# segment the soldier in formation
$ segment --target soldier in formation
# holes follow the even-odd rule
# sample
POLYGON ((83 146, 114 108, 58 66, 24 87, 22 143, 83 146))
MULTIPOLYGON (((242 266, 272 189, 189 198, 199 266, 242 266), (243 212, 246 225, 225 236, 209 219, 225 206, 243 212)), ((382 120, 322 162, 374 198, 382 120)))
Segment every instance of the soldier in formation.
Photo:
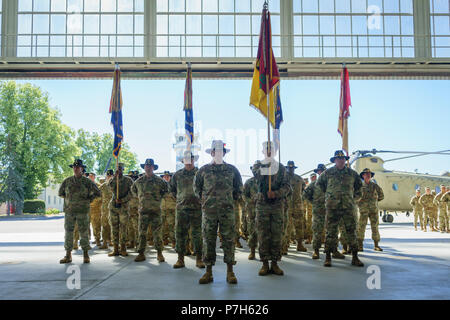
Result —
POLYGON ((213 281, 212 268, 216 260, 216 247, 217 233, 219 228, 222 237, 222 241, 224 256, 224 261, 227 265, 227 274, 226 278, 227 282, 234 284, 238 282, 233 270, 233 265, 236 263, 234 255, 235 247, 235 222, 234 203, 240 196, 242 192, 242 180, 239 171, 232 165, 224 162, 222 157, 229 152, 222 140, 214 140, 211 147, 205 151, 213 157, 212 162, 201 167, 196 174, 194 180, 194 191, 197 197, 201 200, 202 210, 203 261, 206 265, 206 272, 199 280, 199 284, 206 284, 213 281))
MULTIPOLYGON (((260 277, 271 273, 278 275, 283 275, 284 271, 277 265, 281 258, 284 213, 283 212, 283 198, 290 191, 291 187, 285 167, 276 161, 273 156, 272 152, 275 148, 273 143, 264 142, 263 145, 263 151, 265 158, 262 162, 258 161, 253 165, 252 170, 258 189, 258 193, 256 199, 256 222, 258 239, 259 255, 263 264, 259 272, 260 277), (271 264, 269 269, 269 259, 271 264)), ((303 180, 292 178, 298 184, 296 192, 302 192, 303 180)), ((293 203, 293 208, 298 209, 293 203)), ((299 199, 297 194, 295 200, 299 199)))
POLYGON ((419 202, 421 204, 423 208, 424 218, 424 232, 428 231, 427 230, 427 224, 429 223, 431 231, 438 231, 435 227, 434 212, 434 205, 433 200, 434 202, 434 196, 432 195, 430 187, 426 187, 425 190, 425 194, 424 194, 420 197, 419 202))
MULTIPOLYGON (((258 189, 257 182, 255 177, 250 177, 245 183, 243 189, 243 196, 245 203, 244 211, 246 212, 247 222, 248 238, 247 243, 250 249, 249 260, 255 260, 255 256, 257 244, 258 243, 256 229, 256 198, 258 193, 258 189)), ((252 170, 252 167, 249 169, 252 170)))
POLYGON ((153 173, 158 169, 158 165, 154 163, 154 159, 146 159, 145 163, 140 166, 145 170, 145 174, 135 181, 132 187, 132 193, 139 198, 139 236, 138 255, 135 259, 136 262, 140 262, 146 260, 145 255, 144 255, 147 243, 147 234, 148 226, 151 224, 153 236, 153 240, 157 253, 157 259, 160 263, 165 261, 162 251, 163 247, 162 238, 161 200, 168 191, 168 184, 161 178, 153 173))
POLYGON ((421 230, 424 230, 423 208, 423 207, 419 202, 421 194, 420 189, 416 189, 416 195, 411 198, 410 203, 413 208, 414 220, 414 227, 417 232, 417 223, 419 220, 421 230))
POLYGON ((170 181, 169 186, 169 190, 176 201, 175 227, 176 249, 178 256, 177 262, 172 266, 175 268, 181 268, 185 267, 184 257, 186 254, 186 249, 189 236, 189 230, 191 230, 194 253, 196 256, 196 266, 199 268, 205 268, 202 258, 202 216, 200 200, 195 196, 193 186, 194 178, 199 169, 193 165, 199 156, 195 156, 189 151, 185 151, 182 161, 185 167, 176 172, 170 181))
POLYGON ((439 193, 435 196, 434 200, 434 204, 438 207, 439 213, 439 228, 441 233, 444 233, 449 231, 448 227, 447 206, 445 202, 441 201, 443 196, 447 191, 445 186, 441 184, 440 189, 441 189, 439 193))
POLYGON ((73 247, 73 237, 75 222, 78 225, 81 239, 80 244, 83 250, 83 263, 90 263, 88 252, 91 248, 89 244, 89 215, 90 203, 96 198, 101 197, 101 193, 97 185, 87 178, 83 176, 82 171, 84 167, 82 160, 78 159, 68 167, 73 168, 74 175, 64 180, 59 188, 58 195, 64 199, 64 206, 65 218, 64 222, 65 236, 64 246, 66 251, 65 257, 59 263, 69 263, 73 260, 71 254, 73 247))
POLYGON ((100 185, 99 189, 101 190, 102 196, 101 216, 102 230, 102 237, 103 243, 100 249, 108 249, 111 244, 112 246, 111 226, 109 220, 109 204, 112 198, 112 192, 109 186, 109 182, 112 178, 114 174, 113 170, 109 169, 106 173, 106 180, 100 185))
POLYGON ((339 220, 343 220, 348 238, 348 242, 352 255, 352 265, 363 267, 363 263, 358 259, 358 249, 356 235, 357 222, 356 209, 356 202, 361 196, 362 183, 358 174, 353 169, 346 167, 345 162, 349 159, 342 150, 338 150, 330 160, 335 166, 325 171, 317 180, 317 184, 325 194, 326 220, 326 226, 327 230, 326 235, 325 251, 326 255, 324 266, 331 267, 331 254, 337 247, 337 237, 339 220))
MULTIPOLYGON (((137 241, 139 234, 139 230, 138 226, 139 222, 139 218, 138 207, 139 201, 136 195, 132 194, 132 196, 129 202, 129 216, 128 231, 127 238, 128 242, 126 247, 130 249, 135 249, 137 246, 137 241)), ((134 182, 140 177, 138 171, 130 171, 128 175, 134 182)))
MULTIPOLYGON (((166 245, 171 244, 174 249, 176 244, 175 235, 175 221, 176 199, 171 192, 167 192, 164 196, 161 202, 161 211, 163 222, 163 226, 162 230, 163 234, 163 244, 166 245)), ((173 174, 168 171, 164 171, 164 173, 162 176, 163 180, 169 185, 173 174)))
MULTIPOLYGON (((93 231, 95 242, 98 248, 102 247, 101 246, 101 215, 102 197, 98 197, 91 202, 90 207, 90 218, 93 230, 93 231)), ((95 173, 90 173, 89 178, 92 182, 96 183, 95 181, 96 176, 95 173)), ((98 183, 97 186, 98 187, 99 187, 98 183)))
POLYGON ((365 231, 368 218, 370 222, 372 233, 372 238, 374 242, 374 251, 383 251, 381 247, 379 247, 380 236, 378 228, 379 223, 378 206, 378 202, 384 200, 384 193, 379 185, 370 180, 374 177, 375 173, 371 172, 369 168, 365 168, 360 174, 361 179, 363 179, 363 182, 361 190, 362 195, 358 202, 360 216, 359 218, 358 241, 358 250, 363 252, 363 244, 365 231))
POLYGON ((114 250, 107 256, 126 256, 128 255, 126 247, 127 235, 127 231, 129 220, 129 201, 132 199, 131 188, 133 181, 130 177, 123 175, 124 165, 123 163, 119 163, 114 176, 108 183, 109 186, 112 193, 112 197, 109 204, 110 217, 110 221, 112 232, 114 250), (120 253, 119 250, 119 242, 120 244, 120 253))

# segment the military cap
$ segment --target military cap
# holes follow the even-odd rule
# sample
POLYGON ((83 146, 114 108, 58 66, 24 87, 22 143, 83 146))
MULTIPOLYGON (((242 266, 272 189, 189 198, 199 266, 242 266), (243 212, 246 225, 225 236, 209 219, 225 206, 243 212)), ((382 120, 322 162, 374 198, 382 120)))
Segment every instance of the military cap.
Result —
POLYGON ((145 160, 145 163, 140 165, 144 170, 145 166, 146 165, 153 166, 154 170, 156 170, 160 167, 159 166, 155 164, 153 159, 152 159, 149 158, 145 160))
POLYGON ((285 167, 289 168, 293 168, 295 169, 298 167, 296 166, 295 165, 294 161, 291 160, 287 162, 287 166, 285 167))
POLYGON ((310 175, 311 179, 312 177, 316 177, 318 175, 315 173, 311 173, 310 175))
POLYGON ((74 164, 69 165, 69 167, 73 168, 75 165, 75 167, 79 166, 85 169, 86 167, 87 166, 83 165, 83 163, 81 159, 75 159, 73 163, 74 164))
POLYGON ((368 173, 372 174, 371 175, 371 178, 376 174, 369 169, 370 168, 365 168, 360 174, 361 179, 363 179, 363 174, 368 173))
POLYGON ((330 162, 334 163, 335 159, 338 158, 345 158, 345 160, 349 160, 349 157, 345 155, 343 151, 342 150, 338 150, 336 151, 335 152, 334 157, 330 158, 330 162))
POLYGON ((185 150, 187 151, 184 151, 182 160, 180 161, 183 163, 184 163, 184 159, 189 158, 189 155, 192 161, 192 158, 194 158, 193 162, 196 162, 198 160, 199 156, 197 155, 194 156, 191 151, 185 150))
POLYGON ((97 175, 93 172, 89 172, 89 175, 93 175, 95 176, 97 175))
POLYGON ((111 176, 115 174, 114 173, 112 169, 108 169, 106 173, 107 176, 111 176))
POLYGON ((173 174, 169 171, 164 171, 163 176, 166 175, 172 176, 173 174))
POLYGON ((205 152, 209 154, 214 150, 218 149, 223 148, 224 153, 226 153, 230 152, 230 149, 226 149, 226 144, 221 140, 213 140, 211 146, 211 148, 206 149, 205 152))
POLYGON ((314 173, 318 173, 320 171, 326 171, 327 168, 326 167, 324 164, 318 164, 317 168, 315 170, 314 168, 314 173))

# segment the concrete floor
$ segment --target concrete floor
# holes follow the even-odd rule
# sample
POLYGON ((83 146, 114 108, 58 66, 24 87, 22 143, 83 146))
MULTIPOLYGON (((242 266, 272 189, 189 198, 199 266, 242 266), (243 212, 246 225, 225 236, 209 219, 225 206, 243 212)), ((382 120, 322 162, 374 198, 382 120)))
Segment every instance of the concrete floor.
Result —
POLYGON ((69 276, 66 271, 70 265, 60 265, 59 260, 64 256, 63 239, 63 216, 47 218, 0 218, 0 299, 204 299, 229 299, 233 300, 254 299, 450 299, 450 234, 415 231, 412 226, 412 218, 398 215, 393 224, 380 223, 381 245, 385 250, 381 253, 373 251, 373 243, 370 239, 370 226, 366 231, 365 250, 360 256, 365 265, 364 269, 350 266, 351 257, 341 260, 333 260, 333 268, 323 268, 324 254, 320 260, 311 260, 311 246, 307 245, 308 253, 298 253, 292 245, 288 256, 284 256, 280 264, 285 273, 283 277, 273 275, 262 277, 257 275, 261 262, 246 260, 249 252, 247 245, 242 249, 236 249, 237 264, 235 270, 238 280, 238 285, 228 285, 225 279, 226 267, 223 262, 222 250, 218 248, 218 259, 214 271, 214 283, 207 285, 199 285, 198 280, 205 271, 195 267, 195 258, 186 257, 187 268, 174 270, 172 266, 176 261, 177 256, 173 249, 166 247, 164 254, 167 262, 159 264, 156 260, 156 253, 154 249, 149 250, 146 262, 137 263, 133 261, 137 253, 131 253, 129 257, 107 257, 107 250, 91 250, 91 264, 82 264, 82 250, 74 251, 72 264, 81 267, 81 289, 68 289, 66 283, 69 276), (367 289, 368 276, 367 267, 371 265, 377 265, 381 271, 381 289, 367 289))

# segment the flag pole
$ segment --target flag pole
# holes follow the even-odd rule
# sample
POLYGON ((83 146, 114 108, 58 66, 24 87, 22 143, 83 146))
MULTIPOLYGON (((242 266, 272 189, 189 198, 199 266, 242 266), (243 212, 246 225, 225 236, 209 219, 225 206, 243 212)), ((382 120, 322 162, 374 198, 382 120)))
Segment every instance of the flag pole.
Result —
MULTIPOLYGON (((269 81, 269 75, 266 70, 266 90, 267 112, 267 129, 268 139, 267 150, 267 154, 269 157, 269 152, 272 153, 271 146, 270 141, 271 143, 270 136, 270 102, 269 97, 270 99, 270 95, 269 88, 270 90, 269 81)), ((267 52, 267 44, 264 44, 263 47, 264 53, 263 51, 264 64, 267 71, 267 63, 271 63, 271 61, 267 62, 269 53, 271 52, 267 52)), ((266 19, 267 20, 268 2, 269 1, 265 0, 263 8, 265 9, 264 12, 264 19, 266 19)), ((271 192, 271 168, 269 165, 269 192, 271 192)), ((263 31, 267 32, 267 23, 265 23, 266 30, 263 31)), ((266 39, 265 35, 262 39, 266 39)))
MULTIPOLYGON (((116 203, 119 199, 119 175, 117 175, 116 184, 116 203)), ((117 87, 119 83, 117 81, 116 86, 116 93, 115 91, 116 98, 116 103, 118 100, 117 101, 118 97, 119 99, 121 98, 117 96, 119 91, 117 87)), ((119 156, 119 154, 118 153, 116 160, 116 173, 118 172, 119 156)), ((118 63, 116 63, 116 69, 119 73, 120 72, 120 68, 118 63)), ((115 77, 117 77, 116 71, 115 73, 115 77)), ((118 119, 115 120, 118 121, 118 119)), ((120 101, 119 102, 120 104, 120 101)))
MULTIPOLYGON (((349 119, 345 118, 344 123, 345 130, 347 133, 346 140, 347 138, 347 149, 348 149, 348 120, 349 119)), ((345 72, 346 66, 345 62, 342 64, 344 77, 345 77, 345 72)), ((349 158, 347 161, 347 167, 350 168, 349 158)), ((347 156, 349 156, 349 151, 347 150, 346 151, 347 156)), ((345 79, 344 79, 345 81, 347 80, 345 79)), ((346 94, 346 93, 347 92, 343 93, 346 94)), ((345 88, 345 85, 344 86, 345 88)), ((344 140, 344 137, 343 138, 344 140)))

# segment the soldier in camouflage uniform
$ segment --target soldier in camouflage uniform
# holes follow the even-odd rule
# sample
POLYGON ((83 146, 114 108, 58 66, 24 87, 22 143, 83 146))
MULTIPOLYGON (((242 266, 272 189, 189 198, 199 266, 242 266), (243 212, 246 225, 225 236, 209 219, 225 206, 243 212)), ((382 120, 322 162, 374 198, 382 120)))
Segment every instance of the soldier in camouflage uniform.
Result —
POLYGON ((363 243, 367 221, 369 218, 372 232, 372 238, 374 242, 374 251, 383 251, 381 247, 379 247, 380 236, 378 228, 379 223, 378 206, 378 202, 384 200, 384 194, 382 188, 377 184, 371 180, 375 174, 366 168, 360 173, 360 177, 364 180, 361 191, 362 195, 358 202, 359 211, 360 215, 359 219, 358 240, 358 250, 363 252, 363 243))
POLYGON ((88 236, 89 222, 89 211, 90 203, 96 198, 101 197, 101 193, 95 183, 82 176, 82 169, 84 167, 82 160, 78 159, 69 167, 73 168, 74 176, 65 179, 59 188, 58 195, 64 199, 64 206, 65 218, 64 222, 65 234, 65 245, 66 254, 64 258, 60 260, 60 263, 69 263, 72 261, 71 252, 73 248, 73 234, 75 222, 79 226, 81 238, 81 246, 84 254, 83 261, 85 263, 90 263, 88 252, 91 248, 89 244, 88 236))
POLYGON ((243 197, 243 195, 239 201, 240 205, 241 219, 241 227, 240 225, 241 230, 241 234, 240 235, 243 240, 248 241, 248 222, 247 213, 245 209, 245 201, 243 197))
POLYGON ((99 189, 101 190, 102 194, 101 220, 102 224, 102 237, 103 243, 100 249, 108 249, 108 246, 112 244, 111 239, 111 226, 109 222, 109 204, 112 198, 112 193, 111 189, 108 184, 114 175, 113 170, 109 169, 106 175, 106 181, 100 185, 99 189))
POLYGON ((424 214, 424 232, 428 231, 427 230, 427 223, 429 222, 431 230, 433 231, 437 231, 435 228, 433 217, 433 209, 434 211, 433 205, 434 197, 431 193, 431 191, 430 187, 426 187, 425 191, 427 192, 421 196, 418 202, 422 205, 424 214))
MULTIPOLYGON (((139 222, 139 218, 138 207, 139 201, 137 197, 133 193, 129 203, 129 219, 127 237, 128 242, 126 247, 130 249, 136 249, 137 245, 139 233, 139 228, 138 226, 139 222)), ((139 177, 138 171, 130 171, 128 176, 135 182, 139 177)))
POLYGON ((175 223, 176 237, 176 251, 178 255, 178 259, 173 268, 183 268, 185 265, 184 261, 190 228, 191 232, 194 252, 196 256, 196 266, 199 268, 205 268, 202 258, 202 218, 201 205, 199 199, 195 196, 193 188, 194 177, 198 170, 194 165, 199 156, 195 156, 189 151, 185 151, 183 158, 184 168, 177 171, 169 182, 169 190, 176 199, 176 219, 175 223))
MULTIPOLYGON (((101 240, 101 213, 102 197, 100 197, 93 200, 90 205, 90 218, 93 230, 94 237, 97 247, 101 246, 100 238, 101 240)), ((90 173, 89 175, 89 179, 93 182, 95 183, 95 177, 96 177, 95 173, 90 173)), ((98 183, 97 185, 96 183, 97 187, 99 187, 98 183)))
MULTIPOLYGON (((252 170, 258 189, 256 204, 256 223, 258 239, 259 255, 263 265, 259 271, 259 276, 264 276, 270 273, 278 275, 283 275, 284 273, 277 263, 281 258, 284 213, 283 212, 283 199, 291 190, 288 175, 284 166, 275 160, 272 151, 275 150, 273 141, 269 143, 263 142, 263 151, 265 158, 262 162, 258 161, 253 165, 252 170), (271 260, 271 265, 269 270, 269 260, 271 260), (269 178, 270 176, 271 182, 269 188, 269 178)), ((303 180, 296 180, 300 187, 303 180)), ((295 202, 290 209, 296 209, 295 202)), ((292 201, 298 200, 296 196, 292 201)), ((299 192, 301 189, 295 190, 299 192)))
POLYGON ((297 251, 306 252, 307 250, 303 245, 304 234, 305 230, 304 204, 303 203, 302 194, 306 186, 306 185, 302 178, 294 173, 295 169, 297 168, 294 163, 294 161, 288 161, 287 167, 287 174, 290 184, 292 188, 292 193, 288 199, 288 210, 289 214, 292 218, 295 229, 297 245, 297 251))
MULTIPOLYGON (((161 202, 161 208, 163 223, 163 241, 164 245, 172 244, 172 248, 175 248, 176 243, 175 236, 175 218, 176 200, 174 196, 169 192, 164 195, 164 196, 161 202)), ((169 171, 165 171, 163 176, 161 176, 169 185, 172 175, 169 171)))
POLYGON ((127 231, 129 220, 129 214, 128 210, 130 201, 132 197, 131 191, 131 187, 133 184, 133 180, 129 177, 123 175, 124 164, 120 162, 114 176, 108 183, 109 186, 112 193, 112 197, 109 205, 110 215, 110 221, 112 232, 114 248, 113 252, 109 253, 108 256, 127 256, 128 254, 126 249, 127 231), (118 194, 117 191, 117 180, 118 182, 118 194), (120 253, 119 250, 119 241, 120 243, 120 253))
MULTIPOLYGON (((309 200, 312 204, 312 222, 313 238, 312 243, 314 252, 311 259, 319 259, 319 250, 321 246, 322 242, 323 234, 325 230, 325 220, 326 216, 325 199, 325 195, 321 188, 317 184, 317 175, 311 175, 311 183, 307 187, 303 193, 303 197, 309 200)), ((313 171, 320 176, 322 173, 326 171, 326 166, 323 164, 319 164, 317 168, 313 171)), ((334 248, 332 257, 339 259, 344 259, 345 257, 334 248)))
POLYGON ((446 188, 447 192, 442 196, 441 201, 442 202, 446 205, 447 219, 447 233, 450 233, 450 208, 450 188, 448 185, 446 188))
POLYGON ((342 150, 338 150, 329 162, 334 162, 335 166, 322 173, 317 181, 317 184, 325 194, 326 220, 326 226, 327 230, 325 248, 326 257, 324 266, 331 267, 331 252, 337 248, 337 234, 339 221, 343 218, 349 243, 349 246, 353 256, 351 264, 362 267, 363 263, 358 259, 358 249, 356 235, 356 229, 357 227, 355 210, 356 206, 356 202, 361 196, 362 182, 358 174, 350 168, 345 166, 346 162, 349 158, 342 150))
MULTIPOLYGON (((305 244, 311 244, 312 242, 312 204, 309 200, 305 199, 302 195, 303 198, 305 210, 305 244)), ((305 178, 304 180, 307 188, 309 184, 309 182, 308 178, 305 178)), ((310 178, 314 177, 317 178, 316 173, 311 173, 310 178)))
POLYGON ((438 206, 439 212, 439 226, 441 233, 444 233, 448 231, 447 209, 446 203, 442 201, 441 200, 443 196, 447 191, 444 185, 440 185, 441 191, 435 196, 434 200, 434 204, 438 206))
MULTIPOLYGON (((257 245, 257 236, 255 223, 256 215, 256 197, 258 193, 258 188, 255 177, 250 177, 245 183, 243 189, 243 198, 245 202, 245 206, 244 209, 246 213, 247 221, 248 239, 247 243, 250 249, 250 253, 248 259, 253 261, 255 258, 255 253, 257 245)), ((249 168, 252 170, 252 167, 249 168)))
POLYGON ((168 192, 168 184, 163 179, 156 175, 155 175, 153 171, 158 169, 158 165, 155 164, 153 159, 146 159, 145 163, 140 165, 145 171, 145 175, 136 180, 132 187, 132 191, 139 199, 139 238, 138 255, 135 259, 136 262, 140 262, 146 259, 144 254, 147 243, 147 236, 148 226, 151 225, 152 229, 155 248, 157 251, 157 260, 160 262, 164 262, 165 260, 162 254, 163 245, 162 240, 162 228, 161 205, 161 201, 166 193, 168 192))
POLYGON ((227 265, 227 282, 233 284, 237 283, 237 279, 233 271, 233 265, 236 263, 234 258, 235 246, 235 225, 234 202, 238 199, 242 192, 242 181, 241 176, 236 167, 223 161, 223 156, 230 151, 225 148, 225 144, 220 140, 213 140, 211 148, 206 150, 213 158, 212 162, 201 167, 196 174, 194 180, 194 191, 197 197, 201 200, 202 210, 203 259, 207 267, 206 272, 199 280, 199 284, 205 284, 213 281, 212 268, 216 260, 216 244, 218 228, 221 234, 224 256, 224 261, 227 265))
POLYGON ((420 196, 421 194, 419 189, 416 190, 416 195, 411 198, 410 203, 413 208, 414 218, 414 227, 417 232, 417 222, 419 219, 421 230, 424 230, 423 208, 423 207, 419 202, 420 196))
POLYGON ((432 209, 433 215, 432 214, 433 219, 434 231, 436 232, 440 231, 438 230, 439 228, 438 211, 439 211, 438 206, 434 201, 434 199, 436 196, 437 195, 435 190, 432 190, 431 193, 433 197, 433 211, 432 209))

